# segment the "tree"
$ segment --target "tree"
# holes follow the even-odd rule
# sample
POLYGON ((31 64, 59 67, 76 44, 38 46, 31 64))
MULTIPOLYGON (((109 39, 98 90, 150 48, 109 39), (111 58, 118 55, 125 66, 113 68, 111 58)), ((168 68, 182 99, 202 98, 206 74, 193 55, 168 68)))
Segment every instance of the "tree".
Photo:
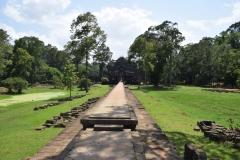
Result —
MULTIPOLYGON (((78 87, 82 90, 83 87, 86 91, 86 78, 81 78, 79 82, 79 83, 78 87)), ((88 79, 87 83, 88 81, 87 86, 89 87, 89 89, 92 83, 90 79, 88 79)))
POLYGON ((51 46, 53 45, 48 44, 47 46, 44 46, 42 54, 42 58, 43 60, 48 66, 56 68, 60 71, 63 72, 65 65, 67 62, 67 61, 70 57, 66 51, 59 51, 57 47, 51 46))
POLYGON ((107 47, 103 42, 102 44, 98 46, 94 52, 95 54, 93 56, 93 61, 98 64, 99 64, 99 70, 100 76, 99 76, 101 80, 103 77, 103 70, 107 63, 111 60, 112 56, 113 53, 110 51, 109 47, 107 47))
POLYGON ((64 69, 63 77, 63 81, 65 85, 70 92, 70 99, 71 97, 71 92, 73 89, 74 85, 77 81, 78 78, 75 71, 76 68, 75 67, 71 60, 68 60, 68 61, 64 69))
POLYGON ((24 79, 28 79, 30 75, 32 69, 31 67, 34 60, 34 59, 26 50, 21 48, 17 48, 13 54, 13 61, 12 65, 11 76, 16 77, 20 77, 24 79))
MULTIPOLYGON (((79 54, 83 54, 85 56, 86 64, 86 81, 88 81, 88 61, 90 57, 90 53, 94 50, 100 45, 106 41, 106 34, 102 31, 98 25, 96 17, 89 12, 88 12, 78 16, 77 18, 72 21, 71 28, 71 33, 72 33, 71 37, 70 37, 72 41, 70 44, 72 44, 71 46, 75 48, 76 52, 77 50, 79 54)), ((86 92, 88 92, 88 87, 86 82, 86 92)))
POLYGON ((1 45, 0 50, 0 79, 2 79, 6 73, 8 64, 9 65, 11 65, 12 61, 10 59, 12 52, 12 47, 9 42, 10 41, 10 37, 7 33, 7 32, 1 29, 0 30, 0 47, 1 45))
POLYGON ((151 42, 147 42, 147 41, 141 34, 140 36, 136 38, 132 45, 130 47, 128 51, 128 61, 130 61, 136 63, 138 67, 138 89, 140 89, 140 71, 145 71, 146 74, 147 69, 151 70, 151 71, 153 70, 152 59, 156 57, 155 56, 153 53, 153 45, 151 42))
POLYGON ((15 51, 19 48, 25 49, 34 59, 31 66, 32 69, 29 76, 29 81, 30 83, 34 83, 40 80, 39 73, 40 69, 42 66, 42 61, 41 57, 42 51, 44 47, 44 42, 39 40, 37 37, 24 37, 14 41, 15 42, 13 52, 17 52, 15 51))
MULTIPOLYGON (((159 46, 158 48, 157 57, 157 61, 158 61, 155 66, 155 67, 158 66, 158 69, 164 70, 163 69, 164 63, 169 62, 169 83, 171 87, 172 79, 172 56, 173 54, 177 54, 178 50, 182 47, 180 46, 181 42, 185 39, 185 37, 181 35, 183 34, 178 30, 177 25, 179 24, 169 21, 164 21, 163 23, 157 26, 155 26, 149 27, 147 32, 145 32, 145 36, 146 36, 148 40, 155 40, 157 41, 159 46), (164 56, 165 60, 161 59, 164 58, 161 56, 164 56), (162 63, 163 63, 163 64, 159 64, 162 63)), ((160 75, 154 75, 159 78, 160 78, 160 75)), ((156 86, 156 82, 155 80, 155 84, 156 86)))
POLYGON ((13 88, 15 90, 16 90, 18 94, 22 93, 22 90, 27 88, 27 86, 28 82, 26 80, 19 77, 10 77, 6 79, 3 82, 4 88, 5 86, 8 90, 8 93, 11 93, 13 88))

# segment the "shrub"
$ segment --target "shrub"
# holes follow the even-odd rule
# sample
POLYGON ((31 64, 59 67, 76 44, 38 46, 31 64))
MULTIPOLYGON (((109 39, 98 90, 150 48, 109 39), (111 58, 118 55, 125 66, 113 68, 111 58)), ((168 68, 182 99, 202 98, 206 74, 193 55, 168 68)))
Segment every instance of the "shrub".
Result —
POLYGON ((102 85, 110 84, 109 83, 109 79, 106 77, 104 77, 100 80, 102 81, 102 85))
POLYGON ((61 78, 57 76, 53 75, 53 79, 52 77, 53 81, 53 84, 55 89, 58 88, 63 88, 64 85, 61 78))
POLYGON ((25 80, 19 77, 10 77, 6 79, 3 82, 4 88, 5 86, 8 90, 8 93, 11 93, 13 89, 19 93, 19 94, 22 93, 22 90, 27 88, 28 82, 25 80))
MULTIPOLYGON (((83 79, 80 79, 78 87, 82 90, 83 87, 86 91, 86 78, 81 78, 83 79)), ((88 87, 90 90, 90 87, 92 84, 91 80, 89 78, 88 81, 88 87)))

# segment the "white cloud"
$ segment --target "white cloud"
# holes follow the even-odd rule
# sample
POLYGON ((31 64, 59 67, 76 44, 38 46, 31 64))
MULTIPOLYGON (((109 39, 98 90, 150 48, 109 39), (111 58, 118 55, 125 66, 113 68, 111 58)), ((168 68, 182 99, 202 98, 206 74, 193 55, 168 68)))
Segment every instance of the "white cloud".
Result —
POLYGON ((4 14, 14 19, 18 22, 22 22, 26 23, 33 22, 31 23, 37 22, 39 21, 46 16, 53 16, 58 12, 63 10, 71 3, 70 0, 23 0, 22 4, 19 4, 15 2, 11 1, 9 1, 5 8, 3 10, 4 14))
POLYGON ((23 33, 16 33, 12 28, 9 34, 10 34, 13 39, 17 39, 26 36, 36 36, 47 44, 49 43, 53 45, 58 47, 59 49, 63 49, 63 47, 67 42, 70 38, 70 26, 73 19, 77 17, 81 12, 74 10, 66 14, 62 15, 58 12, 63 10, 70 4, 70 0, 50 0, 52 1, 46 0, 23 0, 22 4, 19 4, 14 1, 9 1, 3 11, 6 15, 12 18, 18 22, 29 24, 30 23, 34 24, 41 25, 48 28, 48 33, 41 33, 40 34, 41 30, 37 31, 27 31, 23 33))
POLYGON ((36 32, 31 30, 27 32, 17 32, 14 30, 15 29, 5 24, 1 23, 0 24, 0 28, 1 28, 6 31, 7 31, 7 33, 11 38, 12 39, 11 43, 15 42, 13 41, 20 38, 21 38, 25 36, 33 36, 37 37, 41 40, 45 42, 51 43, 50 40, 51 39, 49 39, 44 35, 42 35, 36 32))
MULTIPOLYGON (((217 20, 216 23, 217 27, 219 25, 230 24, 234 23, 238 21, 239 21, 240 17, 240 2, 238 2, 234 3, 232 6, 231 4, 232 8, 233 6, 232 15, 228 17, 224 17, 217 20)), ((229 4, 227 5, 226 3, 225 6, 229 7, 231 5, 229 4)))
POLYGON ((132 9, 128 8, 124 8, 120 9, 112 7, 106 7, 108 8, 104 8, 99 12, 95 12, 93 13, 97 18, 100 27, 107 33, 108 37, 107 44, 110 48, 113 53, 113 59, 115 59, 121 56, 127 56, 127 52, 130 45, 135 39, 137 36, 143 33, 151 26, 153 25, 157 25, 157 22, 153 21, 148 18, 152 13, 148 11, 137 8, 132 9))
POLYGON ((209 25, 209 21, 202 20, 198 21, 196 21, 190 20, 192 21, 187 21, 187 25, 190 27, 203 30, 204 31, 210 31, 209 25))
POLYGON ((183 45, 190 43, 197 43, 197 38, 195 34, 191 31, 181 30, 182 35, 185 37, 185 41, 182 42, 182 46, 183 45))

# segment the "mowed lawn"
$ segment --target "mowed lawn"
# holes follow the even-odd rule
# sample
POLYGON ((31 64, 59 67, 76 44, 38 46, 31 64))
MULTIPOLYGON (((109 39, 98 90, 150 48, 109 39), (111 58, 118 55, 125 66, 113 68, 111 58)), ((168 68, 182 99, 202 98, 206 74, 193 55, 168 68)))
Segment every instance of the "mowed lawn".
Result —
POLYGON ((196 87, 178 86, 171 88, 155 88, 151 86, 144 86, 139 90, 137 90, 137 87, 131 86, 130 89, 140 101, 149 113, 154 119, 160 127, 167 135, 173 144, 177 146, 177 150, 182 157, 184 154, 184 145, 186 142, 190 142, 194 143, 197 147, 204 150, 207 154, 208 158, 212 158, 216 157, 221 158, 224 160, 240 160, 240 150, 234 149, 232 147, 229 143, 219 143, 211 141, 208 138, 204 137, 203 133, 192 130, 199 120, 212 120, 217 122, 215 123, 221 124, 228 128, 230 124, 226 121, 230 118, 234 120, 236 124, 240 124, 240 94, 236 93, 223 93, 206 91, 202 90, 204 88, 196 87))
MULTIPOLYGON (((31 88, 24 91, 24 95, 35 93, 41 93, 54 92, 58 93, 60 92, 64 92, 67 94, 47 100, 43 100, 20 103, 10 105, 6 106, 0 106, 0 159, 9 160, 20 160, 28 156, 32 156, 47 143, 53 138, 60 133, 64 129, 58 128, 48 128, 42 131, 35 131, 35 128, 45 123, 46 119, 52 119, 53 116, 58 115, 62 112, 70 111, 72 107, 79 106, 90 98, 97 97, 101 97, 110 90, 109 86, 105 85, 97 85, 91 88, 88 94, 84 97, 55 106, 42 110, 34 111, 33 108, 44 104, 56 101, 60 98, 69 96, 69 91, 65 90, 55 89, 50 89, 45 87, 31 88)), ((85 91, 81 91, 77 88, 75 88, 71 95, 85 94, 85 91)), ((12 96, 6 95, 0 95, 2 101, 5 98, 9 98, 12 96)))

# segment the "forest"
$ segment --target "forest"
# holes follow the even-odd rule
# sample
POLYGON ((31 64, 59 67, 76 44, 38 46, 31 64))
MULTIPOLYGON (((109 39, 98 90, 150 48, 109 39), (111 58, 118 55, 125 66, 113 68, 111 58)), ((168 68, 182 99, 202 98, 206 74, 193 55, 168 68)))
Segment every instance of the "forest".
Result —
POLYGON ((214 37, 204 37, 197 43, 192 43, 182 46, 181 43, 185 38, 176 26, 179 24, 169 21, 164 21, 163 23, 157 26, 150 26, 147 31, 137 37, 129 49, 128 54, 128 61, 137 63, 139 68, 146 73, 147 73, 150 83, 155 85, 162 84, 166 85, 179 84, 206 86, 236 87, 240 85, 240 21, 231 25, 224 31, 223 31, 214 37))
MULTIPOLYGON (((103 71, 106 70, 106 65, 112 61, 112 53, 106 44, 107 35, 98 25, 96 17, 89 12, 80 15, 72 21, 70 28, 71 34, 70 41, 65 45, 63 50, 60 50, 56 47, 50 44, 46 44, 37 37, 23 37, 15 40, 14 44, 10 44, 11 38, 6 31, 0 29, 0 85, 6 87, 9 92, 16 92, 21 93, 23 89, 30 85, 45 84, 51 84, 57 87, 67 86, 71 91, 71 87, 77 83, 84 85, 87 93, 89 85, 89 80, 100 82, 103 77, 103 71), (92 59, 91 63, 88 61, 92 59)), ((149 27, 147 31, 137 37, 129 47, 127 59, 129 63, 137 63, 138 69, 146 74, 148 83, 158 86, 162 84, 171 86, 173 84, 181 84, 207 86, 238 87, 240 84, 240 22, 235 23, 214 37, 204 37, 197 43, 191 43, 184 46, 180 44, 186 39, 179 30, 176 22, 164 21, 162 24, 149 27)))

